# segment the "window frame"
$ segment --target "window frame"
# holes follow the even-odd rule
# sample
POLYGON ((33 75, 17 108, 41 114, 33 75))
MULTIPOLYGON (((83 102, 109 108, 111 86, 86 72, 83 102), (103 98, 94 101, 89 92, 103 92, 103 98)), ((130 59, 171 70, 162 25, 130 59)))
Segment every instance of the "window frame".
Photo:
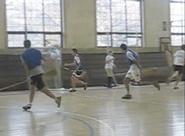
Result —
MULTIPOLYGON (((176 46, 182 46, 180 45, 185 44, 185 20, 184 21, 182 20, 182 24, 181 25, 183 26, 179 26, 180 28, 182 31, 183 32, 172 32, 172 29, 175 28, 179 27, 177 26, 172 27, 174 26, 173 25, 172 22, 173 24, 172 17, 173 14, 172 13, 171 4, 176 3, 182 3, 184 6, 184 13, 185 11, 185 0, 181 1, 175 0, 170 0, 169 6, 170 8, 170 14, 169 12, 170 20, 170 29, 171 39, 171 43, 173 43, 170 45, 175 47, 176 46), (177 45, 173 45, 174 42, 176 41, 173 42, 173 38, 171 37, 175 37, 176 35, 178 37, 179 35, 181 39, 180 43, 182 43, 177 45)), ((182 19, 183 19, 183 15, 182 14, 182 19)), ((185 13, 183 14, 185 15, 185 13)), ((184 20, 185 18, 184 16, 184 20)))
POLYGON ((46 36, 49 35, 59 35, 60 37, 60 45, 63 49, 63 0, 58 0, 58 1, 60 4, 59 9, 60 7, 60 13, 59 11, 60 19, 60 30, 56 31, 45 31, 44 27, 45 23, 45 16, 44 12, 45 14, 44 7, 45 9, 44 3, 45 5, 44 0, 42 0, 42 18, 41 18, 43 22, 42 23, 41 27, 43 27, 42 31, 28 31, 27 28, 27 20, 26 16, 27 18, 26 11, 26 0, 23 0, 24 7, 23 10, 24 18, 24 22, 23 27, 24 25, 24 30, 22 31, 14 31, 8 30, 8 20, 7 11, 8 13, 7 4, 7 0, 5 0, 5 8, 6 12, 5 10, 6 18, 6 29, 7 37, 6 39, 7 43, 7 47, 8 49, 25 48, 22 46, 21 48, 20 46, 14 47, 10 47, 8 43, 9 43, 9 39, 8 38, 9 34, 12 35, 17 35, 21 34, 19 35, 24 35, 24 40, 28 39, 27 38, 27 35, 30 34, 42 34, 43 36, 43 45, 40 45, 43 47, 35 47, 38 48, 45 48, 47 46, 47 42, 45 41, 47 41, 46 36))
MULTIPOLYGON (((139 38, 140 40, 140 44, 142 45, 136 46, 131 45, 133 46, 131 47, 143 47, 143 42, 144 44, 143 39, 144 39, 143 34, 144 36, 143 23, 144 19, 142 18, 144 17, 143 14, 143 0, 129 0, 132 1, 139 1, 140 18, 139 22, 140 20, 140 30, 142 31, 138 32, 132 32, 128 31, 128 28, 126 28, 125 32, 113 32, 112 29, 113 28, 112 23, 113 19, 112 21, 112 15, 111 17, 112 12, 111 9, 112 11, 111 3, 109 7, 110 13, 110 30, 112 31, 106 32, 98 32, 98 25, 97 21, 98 23, 97 15, 98 17, 97 13, 98 15, 97 8, 97 0, 96 3, 96 43, 97 41, 96 47, 101 48, 111 47, 116 48, 116 46, 113 46, 113 41, 114 43, 113 36, 113 35, 118 34, 116 35, 125 36, 132 35, 137 37, 137 36, 141 38, 139 38), (110 36, 110 47, 109 45, 107 46, 99 46, 98 43, 98 36, 101 36, 99 35, 110 36)), ((126 19, 124 19, 126 23, 126 27, 128 27, 128 20, 126 16, 126 19)), ((128 38, 126 38, 126 43, 128 42, 128 38)), ((110 4, 112 0, 109 0, 110 4)), ((126 0, 123 1, 126 2, 126 0)), ((129 14, 125 15, 128 16, 128 15, 129 14)), ((130 46, 129 43, 128 46, 130 46)), ((127 6, 126 8, 128 8, 127 6)))

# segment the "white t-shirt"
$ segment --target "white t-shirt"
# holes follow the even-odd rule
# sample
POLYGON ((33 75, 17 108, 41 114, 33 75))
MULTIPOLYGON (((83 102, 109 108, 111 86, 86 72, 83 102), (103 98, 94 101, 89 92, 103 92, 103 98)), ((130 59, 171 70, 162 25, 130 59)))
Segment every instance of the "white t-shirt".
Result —
POLYGON ((105 69, 109 68, 112 69, 113 69, 114 65, 114 57, 111 55, 107 55, 105 59, 105 69))
POLYGON ((60 50, 56 48, 54 48, 50 50, 50 57, 55 60, 61 60, 61 57, 60 50))
POLYGON ((81 63, 80 58, 78 54, 77 53, 74 57, 74 60, 73 60, 76 65, 79 65, 81 63))
POLYGON ((185 62, 185 51, 183 50, 179 50, 175 52, 174 55, 174 60, 173 64, 175 65, 184 66, 185 64, 184 60, 185 62))

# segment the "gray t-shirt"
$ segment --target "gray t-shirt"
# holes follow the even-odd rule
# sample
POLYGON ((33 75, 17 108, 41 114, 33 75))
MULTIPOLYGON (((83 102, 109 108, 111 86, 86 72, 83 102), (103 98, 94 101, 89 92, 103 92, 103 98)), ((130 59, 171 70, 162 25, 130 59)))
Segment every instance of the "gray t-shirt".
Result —
POLYGON ((37 75, 42 74, 44 73, 44 69, 43 69, 42 65, 38 65, 40 66, 37 66, 34 68, 30 70, 29 71, 29 77, 32 77, 37 75))

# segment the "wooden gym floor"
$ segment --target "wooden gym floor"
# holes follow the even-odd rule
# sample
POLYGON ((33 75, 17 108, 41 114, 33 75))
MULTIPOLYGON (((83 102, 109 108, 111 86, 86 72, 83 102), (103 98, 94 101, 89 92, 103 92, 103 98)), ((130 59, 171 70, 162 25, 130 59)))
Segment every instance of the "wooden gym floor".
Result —
POLYGON ((27 104, 28 96, 28 91, 12 92, 0 92, 0 136, 184 136, 184 83, 180 82, 180 89, 176 90, 172 90, 172 83, 169 87, 165 84, 161 84, 161 91, 158 91, 151 86, 143 86, 139 87, 135 86, 131 87, 133 96, 133 100, 120 100, 121 96, 125 93, 124 85, 111 89, 107 89, 104 87, 95 87, 89 88, 86 92, 79 88, 79 91, 74 93, 70 93, 62 91, 55 91, 54 94, 63 96, 61 109, 57 109, 55 103, 45 95, 39 92, 37 92, 31 111, 29 112, 22 111, 21 107, 25 104, 27 104))

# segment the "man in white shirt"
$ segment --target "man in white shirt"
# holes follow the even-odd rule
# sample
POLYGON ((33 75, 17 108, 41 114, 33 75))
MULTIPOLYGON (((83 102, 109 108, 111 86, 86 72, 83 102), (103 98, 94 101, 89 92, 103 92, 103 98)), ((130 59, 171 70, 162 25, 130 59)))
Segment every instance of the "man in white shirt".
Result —
POLYGON ((174 70, 173 74, 169 77, 167 83, 168 83, 173 80, 175 80, 174 89, 178 89, 178 86, 177 86, 182 77, 184 71, 185 61, 185 45, 184 43, 181 47, 181 49, 175 52, 173 56, 174 60, 173 58, 173 66, 174 70))
POLYGON ((116 78, 115 80, 113 69, 115 66, 114 62, 114 58, 113 54, 111 50, 109 50, 105 59, 105 69, 107 77, 107 86, 108 88, 112 88, 112 82, 113 80, 115 87, 117 85, 116 78))
POLYGON ((79 53, 78 55, 78 50, 74 48, 72 50, 72 54, 74 58, 73 57, 73 61, 72 63, 64 64, 64 67, 75 67, 75 68, 71 76, 71 82, 72 90, 69 91, 72 92, 76 92, 76 88, 75 90, 77 84, 80 84, 84 86, 84 90, 86 90, 87 86, 87 82, 85 81, 84 80, 85 77, 87 73, 85 72, 87 71, 84 71, 81 63, 79 53))

